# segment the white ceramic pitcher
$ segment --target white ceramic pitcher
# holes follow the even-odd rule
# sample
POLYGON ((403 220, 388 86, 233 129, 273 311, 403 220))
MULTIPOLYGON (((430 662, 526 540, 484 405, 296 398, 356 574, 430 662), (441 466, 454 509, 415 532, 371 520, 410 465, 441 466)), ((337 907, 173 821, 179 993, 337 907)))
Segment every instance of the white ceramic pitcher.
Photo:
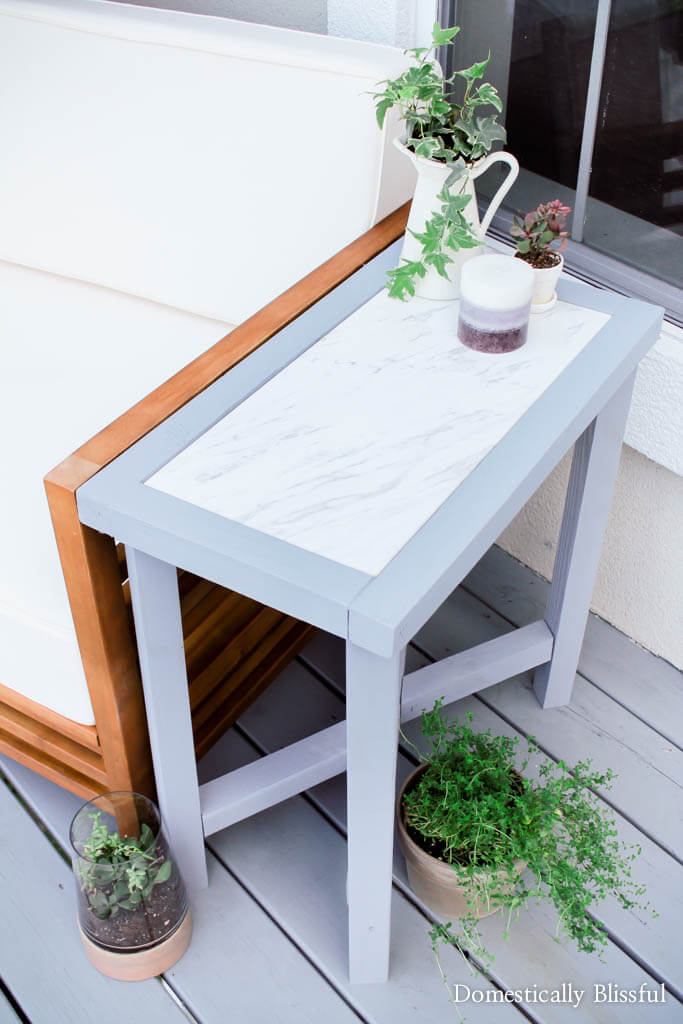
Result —
MULTIPOLYGON (((473 164, 466 176, 455 182, 451 194, 471 195, 471 200, 463 211, 465 218, 470 222, 474 235, 482 240, 498 207, 518 176, 519 165, 515 157, 506 152, 501 151, 490 154, 473 164), (474 181, 496 162, 506 163, 509 168, 507 176, 493 197, 481 224, 479 220, 474 181)), ((452 169, 445 163, 417 156, 397 138, 394 145, 412 160, 419 175, 406 228, 421 234, 428 220, 442 205, 437 197, 452 169)), ((476 247, 457 251, 445 250, 454 262, 447 265, 448 281, 433 268, 429 268, 424 278, 415 278, 416 296, 439 300, 455 299, 459 297, 460 270, 464 262, 481 254, 484 247, 476 247)), ((400 260, 420 260, 422 246, 407 230, 400 260)))

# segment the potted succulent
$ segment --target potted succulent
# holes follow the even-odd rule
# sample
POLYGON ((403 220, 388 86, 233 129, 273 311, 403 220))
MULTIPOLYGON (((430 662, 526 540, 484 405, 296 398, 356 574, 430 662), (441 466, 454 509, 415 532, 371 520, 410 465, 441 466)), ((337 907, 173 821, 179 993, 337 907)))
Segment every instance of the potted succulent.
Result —
POLYGON ((374 94, 378 123, 382 128, 388 111, 395 108, 406 129, 397 145, 415 165, 419 177, 410 212, 400 266, 390 273, 390 295, 403 299, 413 294, 436 299, 458 298, 459 268, 465 260, 476 254, 495 211, 517 176, 519 169, 516 159, 505 152, 490 153, 493 144, 506 138, 505 130, 496 120, 503 107, 495 86, 481 81, 491 56, 444 79, 438 63, 429 56, 435 47, 451 45, 459 30, 458 26, 443 29, 436 22, 430 45, 405 51, 412 59, 412 65, 396 79, 378 83, 385 88, 374 94), (511 170, 493 198, 480 226, 473 181, 496 161, 505 162, 511 170), (454 104, 447 94, 458 80, 464 82, 462 101, 454 104), (488 106, 495 112, 482 113, 488 106))
POLYGON ((156 976, 171 967, 185 952, 191 936, 191 919, 184 886, 163 834, 159 813, 154 804, 142 795, 128 792, 106 793, 84 805, 74 817, 70 832, 78 900, 79 930, 88 958, 99 971, 118 980, 135 981, 156 976))
POLYGON ((605 927, 594 917, 596 903, 612 895, 623 907, 644 906, 637 901, 644 891, 631 880, 631 863, 640 850, 618 844, 614 822, 592 791, 609 786, 614 773, 590 771, 590 762, 579 762, 572 771, 565 763, 541 762, 535 783, 523 775, 531 756, 540 754, 531 742, 520 772, 516 767, 517 738, 475 732, 468 722, 444 721, 439 700, 432 710, 422 714, 422 731, 429 745, 424 763, 407 778, 398 799, 398 831, 412 889, 439 916, 459 919, 455 929, 452 921, 437 925, 430 934, 438 963, 438 943, 445 941, 486 961, 494 958, 483 946, 476 920, 503 909, 506 931, 510 920, 528 900, 548 899, 557 907, 561 928, 585 953, 597 950, 607 942, 605 927))
POLYGON ((529 212, 520 220, 515 216, 510 232, 511 236, 516 240, 516 257, 525 261, 533 268, 535 276, 535 285, 532 306, 550 308, 556 299, 555 289, 564 264, 562 251, 566 246, 569 231, 565 230, 571 207, 562 204, 559 198, 546 203, 542 203, 535 209, 529 212), (553 250, 550 246, 559 241, 559 246, 553 250))

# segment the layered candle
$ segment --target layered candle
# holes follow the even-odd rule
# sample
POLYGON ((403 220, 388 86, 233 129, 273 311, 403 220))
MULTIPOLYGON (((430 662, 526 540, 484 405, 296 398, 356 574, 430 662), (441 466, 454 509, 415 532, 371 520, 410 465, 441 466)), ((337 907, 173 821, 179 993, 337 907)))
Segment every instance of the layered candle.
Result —
POLYGON ((531 302, 534 286, 534 271, 528 264, 513 257, 495 254, 482 256, 468 261, 461 270, 461 294, 458 325, 458 338, 464 345, 481 352, 506 353, 521 347, 526 341, 531 302))

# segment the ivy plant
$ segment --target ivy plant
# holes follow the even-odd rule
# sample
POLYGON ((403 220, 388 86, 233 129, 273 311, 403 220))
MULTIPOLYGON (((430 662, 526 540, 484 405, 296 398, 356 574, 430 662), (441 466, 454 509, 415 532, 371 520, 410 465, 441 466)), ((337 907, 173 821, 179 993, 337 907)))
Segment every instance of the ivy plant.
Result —
POLYGON ((459 883, 467 887, 469 913, 458 921, 435 925, 429 934, 444 982, 449 986, 439 960, 440 943, 448 943, 486 963, 494 960, 479 935, 475 907, 493 901, 501 907, 504 920, 503 937, 507 939, 510 923, 528 901, 550 900, 557 910, 560 929, 585 953, 599 952, 607 943, 606 928, 595 915, 597 903, 613 896, 623 908, 648 907, 640 901, 645 889, 632 880, 631 864, 641 851, 637 846, 627 847, 618 841, 615 822, 594 792, 612 787, 613 771, 596 772, 588 760, 577 763, 572 770, 563 760, 556 763, 544 760, 532 740, 528 740, 526 755, 518 772, 516 764, 519 739, 472 730, 470 713, 465 722, 445 720, 441 714, 442 701, 437 701, 433 709, 422 713, 422 732, 427 742, 426 769, 403 798, 404 823, 413 839, 427 852, 452 866, 459 883), (523 775, 532 757, 541 761, 536 782, 523 775), (517 869, 519 860, 527 864, 527 870, 520 875, 517 869))
POLYGON ((450 164, 461 159, 469 165, 488 153, 496 140, 506 140, 505 129, 497 123, 496 114, 481 115, 481 107, 492 106, 498 114, 502 111, 502 104, 496 88, 490 83, 477 84, 483 77, 492 55, 466 69, 457 70, 448 78, 443 78, 439 64, 429 56, 436 47, 453 45, 453 40, 460 30, 458 26, 442 29, 438 22, 433 27, 431 46, 416 48, 405 51, 414 63, 397 78, 379 83, 385 89, 374 94, 378 124, 382 129, 388 110, 395 108, 405 125, 404 140, 406 146, 418 155, 450 164), (461 103, 452 102, 448 95, 449 89, 455 86, 459 78, 465 81, 464 94, 461 103))
POLYGON ((424 232, 410 232, 422 244, 422 259, 412 261, 404 260, 400 266, 388 272, 390 296, 402 299, 415 294, 415 277, 423 278, 429 267, 434 267, 441 276, 448 278, 446 267, 454 261, 446 250, 458 251, 463 248, 473 248, 482 244, 474 235, 463 211, 472 198, 470 195, 453 195, 446 185, 437 196, 442 207, 426 222, 424 232))
POLYGON ((482 244, 476 237, 463 211, 471 198, 463 194, 470 166, 490 151, 494 142, 506 140, 505 130, 497 121, 497 114, 502 111, 502 103, 494 85, 481 81, 491 56, 444 79, 439 64, 429 56, 436 47, 452 45, 460 27, 442 28, 437 21, 433 28, 431 46, 415 48, 405 51, 412 59, 412 65, 397 78, 378 83, 385 88, 374 94, 378 125, 382 128, 389 110, 396 108, 405 128, 403 139, 405 146, 419 156, 445 163, 452 169, 438 198, 441 206, 426 224, 423 234, 411 232, 423 246, 420 260, 404 260, 401 266, 389 274, 390 282, 389 295, 403 299, 415 293, 415 279, 424 277, 429 268, 434 268, 443 278, 448 278, 447 265, 453 262, 447 250, 454 252, 482 244), (460 80, 464 80, 464 95, 460 103, 452 102, 448 95, 460 80), (492 107, 497 113, 483 114, 481 108, 492 107), (450 190, 459 183, 455 196, 450 190))
POLYGON ((89 815, 93 822, 91 833, 83 847, 84 858, 79 861, 81 888, 95 917, 104 918, 116 915, 120 909, 135 910, 150 896, 154 887, 165 882, 171 877, 172 862, 156 849, 153 832, 146 824, 141 825, 140 838, 122 837, 116 832, 110 833, 101 819, 101 811, 89 815))

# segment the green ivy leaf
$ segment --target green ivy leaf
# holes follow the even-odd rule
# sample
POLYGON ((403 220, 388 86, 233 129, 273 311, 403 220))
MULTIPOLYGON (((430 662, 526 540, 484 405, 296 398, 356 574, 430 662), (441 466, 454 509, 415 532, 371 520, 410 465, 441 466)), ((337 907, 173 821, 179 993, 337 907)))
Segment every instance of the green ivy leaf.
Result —
POLYGON ((166 860, 159 869, 153 881, 153 885, 157 885, 166 882, 170 878, 172 867, 170 860, 166 860))
POLYGON ((495 107, 498 112, 502 112, 502 102, 496 89, 491 83, 483 83, 478 89, 476 93, 470 98, 469 103, 473 106, 478 105, 489 104, 495 107))
POLYGON ((411 48, 404 51, 407 56, 412 56, 415 60, 421 61, 426 54, 430 52, 430 48, 424 47, 414 47, 416 48, 411 48))
POLYGON ((445 253, 432 253, 424 257, 424 262, 429 265, 433 266, 442 277, 448 280, 448 274, 446 268, 448 264, 452 264, 453 260, 445 253))
POLYGON ((467 165, 460 155, 451 165, 452 168, 450 173, 445 182, 445 188, 449 190, 453 185, 465 175, 467 174, 468 170, 467 165))
POLYGON ((421 140, 414 145, 414 151, 417 155, 422 156, 427 158, 431 158, 443 148, 443 143, 440 144, 440 140, 435 138, 426 138, 421 140))
POLYGON ((449 195, 443 196, 443 193, 440 193, 439 197, 444 204, 442 211, 447 218, 451 220, 457 220, 459 214, 470 204, 472 197, 470 194, 464 195, 449 195))
POLYGON ((386 115, 395 103, 391 98, 384 98, 377 104, 376 115, 379 128, 382 129, 385 121, 386 115))
POLYGON ((484 152, 489 152, 494 141, 506 139, 506 133, 504 128, 496 122, 494 114, 484 118, 478 117, 471 121, 461 118, 457 120, 456 127, 462 131, 473 148, 477 147, 484 152))
POLYGON ((442 29, 438 21, 434 23, 432 31, 432 46, 435 48, 450 44, 461 28, 457 26, 442 29))
POLYGON ((456 71, 455 74, 471 83, 481 78, 491 59, 491 54, 490 51, 486 60, 474 64, 469 68, 456 71))
POLYGON ((436 96, 431 99, 429 110, 431 116, 435 118, 448 117, 451 111, 451 104, 440 96, 436 96))

